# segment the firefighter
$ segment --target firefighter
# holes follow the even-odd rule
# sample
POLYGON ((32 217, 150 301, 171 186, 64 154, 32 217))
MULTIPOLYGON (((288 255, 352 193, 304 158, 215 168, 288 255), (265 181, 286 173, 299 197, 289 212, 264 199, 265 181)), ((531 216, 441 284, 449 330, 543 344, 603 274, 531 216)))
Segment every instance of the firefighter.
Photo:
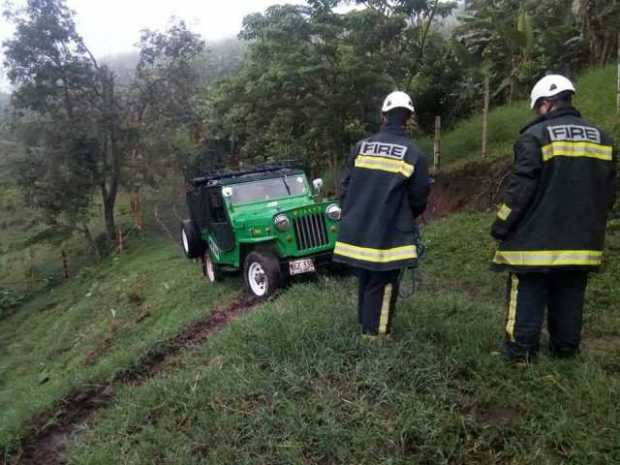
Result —
POLYGON ((363 336, 373 338, 390 334, 398 292, 399 276, 402 269, 415 265, 417 257, 417 229, 415 218, 422 214, 426 207, 430 183, 425 159, 421 152, 407 136, 406 125, 415 110, 410 96, 397 90, 386 97, 382 106, 383 122, 381 131, 375 135, 360 141, 355 145, 345 167, 341 188, 342 221, 334 252, 334 261, 349 265, 354 268, 359 281, 358 304, 358 318, 363 336))
POLYGON ((575 88, 570 80, 560 75, 548 75, 536 83, 531 92, 530 106, 538 116, 523 128, 514 148, 514 162, 504 197, 491 231, 492 236, 500 241, 492 263, 495 270, 509 270, 508 280, 505 355, 511 361, 528 362, 536 356, 546 307, 550 354, 557 357, 573 357, 579 351, 585 290, 589 272, 597 270, 601 266, 607 217, 615 201, 616 152, 612 141, 603 131, 585 121, 571 103, 575 88))

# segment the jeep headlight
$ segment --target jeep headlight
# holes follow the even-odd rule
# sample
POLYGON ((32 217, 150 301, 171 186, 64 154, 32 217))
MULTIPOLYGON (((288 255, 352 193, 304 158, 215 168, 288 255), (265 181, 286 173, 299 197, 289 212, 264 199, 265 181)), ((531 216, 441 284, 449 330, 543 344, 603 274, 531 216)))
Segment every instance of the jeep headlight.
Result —
POLYGON ((332 220, 337 221, 341 219, 342 213, 341 209, 338 205, 334 204, 330 204, 326 209, 326 214, 328 218, 332 220))
POLYGON ((273 221, 276 228, 281 231, 286 231, 290 226, 290 221, 286 214, 279 214, 274 217, 273 221))

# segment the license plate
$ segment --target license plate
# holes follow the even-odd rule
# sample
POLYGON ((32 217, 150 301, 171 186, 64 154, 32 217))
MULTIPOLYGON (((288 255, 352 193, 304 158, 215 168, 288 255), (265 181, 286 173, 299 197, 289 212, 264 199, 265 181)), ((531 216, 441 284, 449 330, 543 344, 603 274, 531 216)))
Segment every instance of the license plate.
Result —
POLYGON ((315 271, 314 263, 312 259, 302 259, 289 262, 289 269, 290 275, 296 275, 315 271))

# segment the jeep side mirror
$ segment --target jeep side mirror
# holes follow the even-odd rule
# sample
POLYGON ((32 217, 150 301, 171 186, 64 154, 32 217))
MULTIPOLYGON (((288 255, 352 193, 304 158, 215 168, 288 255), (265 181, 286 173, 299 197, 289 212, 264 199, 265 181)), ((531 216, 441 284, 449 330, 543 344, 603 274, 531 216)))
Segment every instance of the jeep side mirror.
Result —
POLYGON ((321 178, 317 178, 312 181, 312 184, 316 192, 316 193, 320 193, 321 189, 323 185, 323 181, 321 178))

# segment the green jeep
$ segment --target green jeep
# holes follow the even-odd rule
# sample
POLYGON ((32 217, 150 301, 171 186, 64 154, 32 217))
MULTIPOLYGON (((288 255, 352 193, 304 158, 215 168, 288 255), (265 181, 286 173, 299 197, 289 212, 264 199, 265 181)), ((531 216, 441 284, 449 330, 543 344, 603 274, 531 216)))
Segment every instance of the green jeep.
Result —
POLYGON ((186 196, 191 218, 181 223, 181 242, 186 255, 190 259, 202 259, 204 275, 212 282, 218 280, 224 270, 243 270, 245 284, 251 293, 260 298, 269 296, 291 276, 312 272, 330 263, 337 235, 341 213, 340 207, 332 201, 319 201, 318 197, 322 182, 319 178, 310 185, 303 170, 290 165, 271 165, 250 170, 213 174, 193 179, 186 196))

